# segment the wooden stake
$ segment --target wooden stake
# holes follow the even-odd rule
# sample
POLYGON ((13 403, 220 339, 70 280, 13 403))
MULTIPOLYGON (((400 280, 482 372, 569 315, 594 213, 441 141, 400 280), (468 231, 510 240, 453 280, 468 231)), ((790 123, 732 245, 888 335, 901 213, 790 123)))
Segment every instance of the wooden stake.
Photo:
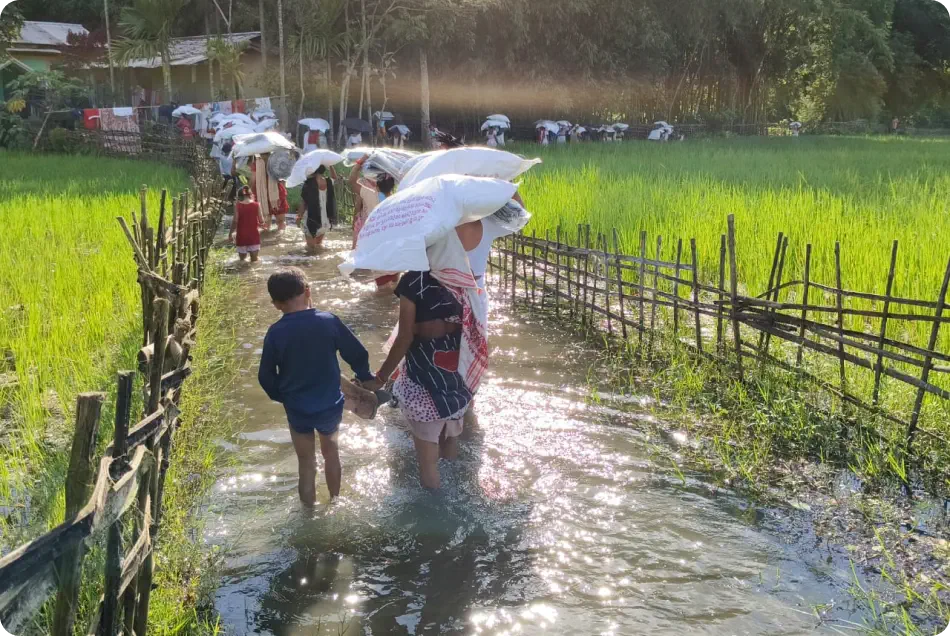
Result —
POLYGON ((627 339, 627 328, 624 307, 624 294, 622 273, 622 269, 620 265, 620 257, 618 235, 616 228, 612 228, 613 248, 615 257, 616 273, 618 289, 619 314, 621 318, 621 328, 623 337, 626 342, 627 339))
MULTIPOLYGON (((102 405, 105 399, 105 393, 82 393, 77 398, 77 414, 65 489, 66 508, 65 521, 71 520, 85 505, 93 489, 96 469, 95 455, 99 421, 102 405)), ((76 616, 84 548, 76 548, 66 551, 58 561, 59 585, 54 613, 52 632, 53 636, 67 636, 73 634, 73 626, 76 616)))
MULTIPOLYGON (((565 254, 566 258, 566 268, 567 300, 569 307, 571 320, 573 320, 575 316, 575 298, 577 294, 572 292, 572 279, 571 275, 573 258, 570 250, 571 246, 567 242, 566 246, 568 249, 565 254)), ((566 234, 565 238, 569 242, 569 237, 566 234)))
POLYGON ((692 266, 692 298, 694 307, 695 325, 695 338, 697 351, 701 354, 703 350, 703 345, 700 315, 699 288, 698 273, 698 257, 697 246, 695 238, 691 238, 690 243, 692 266))
MULTIPOLYGON (((895 274, 896 263, 898 250, 898 240, 893 240, 891 256, 886 285, 884 306, 882 311, 883 315, 881 319, 881 328, 879 333, 878 346, 880 350, 884 350, 889 311, 895 274)), ((883 356, 879 354, 876 361, 873 392, 872 397, 872 406, 877 407, 878 405, 883 365, 883 356)))
POLYGON ((644 306, 645 286, 644 281, 645 277, 646 247, 647 232, 643 230, 640 237, 640 257, 639 280, 639 322, 638 345, 638 358, 641 353, 642 347, 643 334, 645 330, 644 313, 644 306))
POLYGON ((658 236, 656 246, 655 259, 657 263, 653 268, 654 277, 651 292, 651 310, 648 346, 648 359, 652 359, 653 346, 656 327, 656 318, 658 299, 657 294, 659 282, 659 263, 662 253, 662 236, 658 236))
MULTIPOLYGON (((590 249, 590 226, 586 225, 583 229, 584 239, 584 279, 582 295, 581 318, 582 325, 592 326, 593 311, 588 317, 588 288, 590 285, 590 277, 589 273, 590 265, 589 253, 590 249)), ((580 237, 581 233, 579 228, 579 234, 578 239, 580 244, 580 237)))
POLYGON ((560 224, 559 224, 556 230, 556 255, 555 278, 555 308, 556 316, 560 317, 560 283, 561 273, 560 269, 561 265, 561 232, 562 232, 560 224))
POLYGON ((604 269, 603 276, 605 290, 604 291, 605 304, 607 319, 608 333, 613 335, 610 301, 610 287, 608 244, 606 236, 598 232, 598 244, 602 249, 604 269))
POLYGON ((549 262, 548 258, 550 242, 550 234, 549 230, 545 230, 545 239, 543 256, 544 268, 542 275, 541 306, 542 311, 545 306, 545 299, 547 288, 547 271, 549 267, 549 262))
POLYGON ((841 265, 840 242, 835 241, 835 255, 836 285, 837 292, 836 295, 836 303, 838 311, 837 318, 838 337, 842 339, 838 341, 839 361, 839 379, 841 392, 846 394, 845 349, 843 339, 844 335, 843 324, 843 295, 841 265))
POLYGON ((683 243, 681 237, 677 242, 675 267, 674 272, 674 278, 676 279, 673 283, 673 293, 674 297, 673 302, 673 329, 674 339, 678 338, 679 328, 679 280, 681 268, 682 249, 683 243))
MULTIPOLYGON (((109 527, 106 551, 104 597, 99 625, 99 636, 112 636, 118 632, 118 592, 121 584, 122 520, 118 519, 109 527)), ((131 410, 133 372, 129 371, 120 371, 118 381, 113 450, 112 476, 115 481, 127 465, 127 439, 131 410)))
POLYGON ((719 305, 717 319, 717 352, 720 356, 724 356, 723 322, 724 316, 723 305, 725 297, 725 268, 727 249, 726 242, 727 244, 726 234, 721 235, 720 250, 718 296, 719 305))
MULTIPOLYGON (((927 349, 928 353, 924 357, 924 363, 920 378, 922 383, 927 383, 932 369, 933 360, 932 353, 936 350, 943 314, 946 304, 948 289, 950 285, 950 260, 949 258, 939 294, 929 341, 927 349)), ((916 432, 918 428, 920 414, 926 390, 921 386, 918 390, 910 423, 907 431, 906 452, 910 454, 916 432)))
MULTIPOLYGON (((783 242, 783 233, 779 232, 773 258, 766 295, 767 299, 772 298, 774 283, 783 242)), ((759 340, 759 350, 762 351, 766 332, 761 332, 759 340)))
MULTIPOLYGON (((788 238, 786 235, 782 241, 781 251, 773 291, 770 299, 774 302, 778 302, 782 284, 784 267, 788 244, 788 238)), ((763 355, 762 357, 761 364, 764 368, 767 362, 771 336, 771 332, 766 330, 764 342, 760 348, 763 355)), ((770 318, 776 313, 775 308, 769 311, 770 318)))
POLYGON ((804 340, 806 332, 806 325, 808 306, 808 302, 810 287, 810 270, 811 262, 812 246, 810 243, 806 245, 806 253, 803 286, 803 290, 801 324, 799 332, 799 338, 803 340, 799 345, 796 361, 797 366, 801 366, 803 361, 804 344, 804 340))
POLYGON ((730 312, 732 320, 738 378, 741 382, 744 378, 741 342, 741 336, 738 317, 738 279, 737 260, 735 240, 735 220, 734 215, 729 215, 727 220, 728 222, 728 244, 730 267, 730 286, 731 308, 730 312))

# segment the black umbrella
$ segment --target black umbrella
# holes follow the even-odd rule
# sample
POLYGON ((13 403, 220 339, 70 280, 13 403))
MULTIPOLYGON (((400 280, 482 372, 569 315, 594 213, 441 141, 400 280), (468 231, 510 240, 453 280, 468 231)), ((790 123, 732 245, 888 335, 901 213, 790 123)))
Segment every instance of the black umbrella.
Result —
POLYGON ((371 134, 373 130, 372 126, 367 122, 358 118, 348 118, 342 121, 343 126, 349 130, 367 134, 371 134))

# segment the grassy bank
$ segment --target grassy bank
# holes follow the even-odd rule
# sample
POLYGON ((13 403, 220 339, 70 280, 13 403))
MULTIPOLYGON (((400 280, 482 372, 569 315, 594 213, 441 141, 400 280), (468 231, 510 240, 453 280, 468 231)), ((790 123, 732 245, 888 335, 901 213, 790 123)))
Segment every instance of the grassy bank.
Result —
MULTIPOLYGON (((81 391, 113 389, 116 368, 134 368, 134 352, 141 343, 141 302, 131 250, 115 218, 139 209, 139 187, 150 186, 149 209, 157 215, 159 190, 164 187, 174 192, 187 187, 187 175, 181 170, 150 163, 83 157, 0 154, 0 216, 4 247, 0 251, 0 374, 0 438, 0 503, 6 511, 0 519, 0 537, 5 545, 42 532, 63 519, 63 483, 73 425, 75 394, 81 391)), ((99 438, 106 443, 111 435, 112 412, 105 412, 99 438)))

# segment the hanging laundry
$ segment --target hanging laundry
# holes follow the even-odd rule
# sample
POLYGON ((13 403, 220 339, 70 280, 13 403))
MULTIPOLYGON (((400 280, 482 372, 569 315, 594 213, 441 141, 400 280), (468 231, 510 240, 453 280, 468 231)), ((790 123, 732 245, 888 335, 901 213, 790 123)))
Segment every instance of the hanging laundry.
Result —
POLYGON ((100 111, 99 109, 83 109, 83 124, 86 129, 93 130, 97 129, 99 127, 100 111))
POLYGON ((121 107, 117 108, 112 108, 112 114, 116 117, 131 117, 134 113, 134 108, 130 107, 121 107))
POLYGON ((232 102, 233 106, 233 112, 238 113, 245 113, 245 100, 235 100, 232 102))
POLYGON ((223 101, 214 103, 215 111, 224 115, 232 114, 232 103, 229 101, 223 101))
POLYGON ((256 105, 254 111, 264 110, 272 110, 271 101, 269 97, 255 98, 256 105))

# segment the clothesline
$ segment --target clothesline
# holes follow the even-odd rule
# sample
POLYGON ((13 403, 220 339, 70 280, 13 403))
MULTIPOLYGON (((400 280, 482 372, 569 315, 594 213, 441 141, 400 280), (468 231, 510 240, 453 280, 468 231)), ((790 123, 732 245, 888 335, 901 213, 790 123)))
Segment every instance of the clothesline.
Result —
MULTIPOLYGON (((135 106, 87 109, 65 109, 48 111, 50 115, 74 113, 72 112, 90 110, 105 111, 121 111, 152 110, 170 106, 172 104, 158 104, 156 105, 135 106)), ((198 102, 186 104, 179 104, 179 106, 190 105, 200 109, 202 107, 209 104, 218 104, 242 102, 256 102, 260 100, 281 100, 282 96, 268 96, 270 97, 247 98, 240 100, 223 100, 215 102, 198 102)), ((245 112, 242 110, 232 110, 232 112, 245 112)), ((127 115, 116 115, 119 116, 129 116, 127 115)))

